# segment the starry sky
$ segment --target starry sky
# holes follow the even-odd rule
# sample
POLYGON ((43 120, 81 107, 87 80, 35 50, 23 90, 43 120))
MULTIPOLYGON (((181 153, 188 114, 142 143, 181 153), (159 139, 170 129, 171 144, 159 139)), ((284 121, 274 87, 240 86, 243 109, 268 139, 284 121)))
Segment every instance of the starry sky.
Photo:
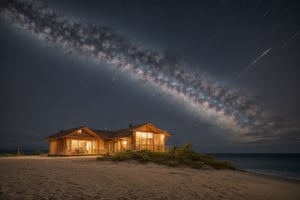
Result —
POLYGON ((0 87, 1 91, 0 106, 0 149, 47 149, 47 143, 43 138, 60 130, 86 125, 91 128, 116 130, 127 127, 129 123, 138 124, 149 122, 171 133, 168 145, 181 145, 189 141, 197 151, 217 153, 249 153, 300 152, 300 19, 300 1, 225 1, 221 0, 189 1, 128 0, 74 1, 29 1, 15 0, 0 2, 0 87))

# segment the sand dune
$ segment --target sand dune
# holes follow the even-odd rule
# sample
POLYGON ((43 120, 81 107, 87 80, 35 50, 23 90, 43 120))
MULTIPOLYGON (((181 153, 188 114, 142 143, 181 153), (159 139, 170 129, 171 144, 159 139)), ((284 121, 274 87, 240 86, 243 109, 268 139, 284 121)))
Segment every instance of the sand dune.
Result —
POLYGON ((135 162, 126 162, 122 163, 104 162, 96 161, 94 157, 72 157, 68 158, 60 157, 33 157, 10 157, 0 158, 0 199, 300 199, 300 182, 293 181, 263 176, 242 172, 226 170, 199 170, 184 168, 174 168, 152 164, 139 164, 135 162))

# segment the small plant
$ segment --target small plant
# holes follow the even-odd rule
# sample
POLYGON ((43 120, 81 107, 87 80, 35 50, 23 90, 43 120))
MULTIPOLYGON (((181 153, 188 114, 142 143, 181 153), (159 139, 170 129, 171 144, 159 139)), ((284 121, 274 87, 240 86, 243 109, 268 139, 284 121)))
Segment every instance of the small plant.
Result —
POLYGON ((35 153, 35 155, 39 155, 44 154, 44 152, 39 150, 36 150, 35 153))

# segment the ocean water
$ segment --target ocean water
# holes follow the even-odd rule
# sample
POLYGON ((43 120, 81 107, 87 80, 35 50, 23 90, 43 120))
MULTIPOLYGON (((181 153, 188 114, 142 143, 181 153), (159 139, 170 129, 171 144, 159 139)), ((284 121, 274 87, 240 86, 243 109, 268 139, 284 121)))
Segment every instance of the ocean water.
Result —
POLYGON ((219 160, 226 160, 232 162, 237 168, 251 172, 259 173, 261 174, 275 176, 284 178, 296 180, 300 180, 300 154, 210 154, 214 157, 219 160))

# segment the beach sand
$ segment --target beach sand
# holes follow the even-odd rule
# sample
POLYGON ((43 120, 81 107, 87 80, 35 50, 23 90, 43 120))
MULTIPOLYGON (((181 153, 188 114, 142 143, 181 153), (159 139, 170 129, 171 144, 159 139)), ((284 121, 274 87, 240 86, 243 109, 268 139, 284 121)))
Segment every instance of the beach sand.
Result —
POLYGON ((227 170, 221 170, 203 169, 199 170, 186 168, 175 168, 153 164, 141 164, 134 162, 109 162, 98 161, 93 157, 52 157, 24 156, 22 157, 6 157, 0 158, 0 199, 252 199, 295 199, 300 200, 300 182, 264 176, 243 172, 227 170))

